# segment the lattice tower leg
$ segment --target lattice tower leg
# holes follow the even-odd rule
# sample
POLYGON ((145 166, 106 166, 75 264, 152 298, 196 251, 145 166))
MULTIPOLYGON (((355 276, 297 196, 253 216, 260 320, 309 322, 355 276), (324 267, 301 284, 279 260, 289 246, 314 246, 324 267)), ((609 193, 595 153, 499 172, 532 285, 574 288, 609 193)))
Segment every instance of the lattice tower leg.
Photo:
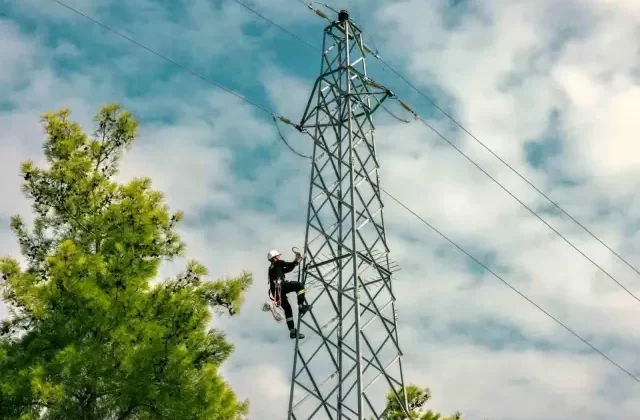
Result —
POLYGON ((325 27, 321 71, 315 83, 299 128, 310 134, 314 141, 305 242, 305 261, 301 271, 302 280, 306 287, 312 286, 307 298, 314 308, 298 320, 298 329, 306 335, 306 339, 296 339, 288 416, 288 420, 329 419, 381 419, 386 402, 386 393, 391 392, 399 407, 407 408, 400 349, 396 324, 395 299, 391 283, 394 268, 389 256, 383 217, 379 175, 379 164, 374 141, 373 113, 393 93, 368 77, 365 56, 368 49, 363 43, 361 31, 343 10, 338 20, 325 27))

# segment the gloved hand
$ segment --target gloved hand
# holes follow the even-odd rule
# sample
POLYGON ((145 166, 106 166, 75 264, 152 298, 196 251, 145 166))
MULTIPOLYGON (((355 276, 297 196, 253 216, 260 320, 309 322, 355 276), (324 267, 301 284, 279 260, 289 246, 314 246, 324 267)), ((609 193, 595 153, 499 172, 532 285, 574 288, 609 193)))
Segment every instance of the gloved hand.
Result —
POLYGON ((293 247, 292 250, 296 255, 294 262, 298 263, 298 262, 302 260, 303 258, 302 254, 300 253, 297 247, 293 247))

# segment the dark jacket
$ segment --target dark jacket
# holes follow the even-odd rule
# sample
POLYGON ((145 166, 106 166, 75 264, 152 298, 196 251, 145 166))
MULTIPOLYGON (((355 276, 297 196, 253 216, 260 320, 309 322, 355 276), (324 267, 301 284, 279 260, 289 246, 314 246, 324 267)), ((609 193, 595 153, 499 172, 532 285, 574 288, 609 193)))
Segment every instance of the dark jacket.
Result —
POLYGON ((268 272, 269 283, 272 284, 278 280, 285 281, 285 274, 290 272, 300 263, 296 261, 291 262, 287 262, 282 260, 278 260, 271 263, 268 272))

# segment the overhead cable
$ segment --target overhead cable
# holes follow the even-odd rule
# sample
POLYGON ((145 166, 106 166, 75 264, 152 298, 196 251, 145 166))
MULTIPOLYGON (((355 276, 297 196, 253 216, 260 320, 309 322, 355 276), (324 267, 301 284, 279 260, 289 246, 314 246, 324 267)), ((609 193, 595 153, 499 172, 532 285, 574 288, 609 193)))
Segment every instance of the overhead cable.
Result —
POLYGON ((87 15, 59 0, 50 0, 69 10, 109 31, 126 40, 147 51, 172 64, 188 72, 206 82, 215 86, 220 89, 265 112, 274 116, 274 114, 265 107, 253 102, 236 92, 220 84, 209 79, 184 65, 179 63, 172 59, 144 45, 128 36, 105 24, 87 15))
POLYGON ((267 22, 301 42, 316 50, 318 49, 313 45, 292 32, 283 27, 272 20, 266 17, 241 1, 237 0, 232 0, 251 12, 255 14, 267 22))
MULTIPOLYGON (((414 112, 402 102, 401 103, 404 107, 411 112, 424 124, 458 152, 531 213, 575 250, 620 287, 635 300, 640 304, 640 298, 576 246, 556 229, 551 226, 547 221, 522 201, 518 197, 492 176, 464 152, 437 130, 414 112)), ((373 53, 371 49, 365 46, 365 49, 370 52, 393 72, 422 95, 433 105, 482 145, 507 166, 524 180, 574 221, 636 272, 640 274, 636 269, 587 229, 552 201, 512 167, 505 162, 459 123, 427 97, 421 93, 407 80, 403 77, 379 56, 377 52, 373 53)), ((320 50, 304 40, 290 31, 278 25, 239 0, 234 1, 253 13, 304 43, 308 46, 319 52, 320 50)), ((308 4, 301 0, 296 0, 324 19, 330 20, 325 14, 312 6, 313 3, 317 3, 335 11, 333 8, 321 2, 314 2, 308 4)), ((392 114, 391 115, 404 122, 403 120, 392 114)))
POLYGON ((507 286, 536 308, 576 337, 593 350, 637 382, 640 382, 640 378, 635 375, 610 358, 602 351, 597 348, 572 329, 551 314, 504 279, 494 271, 488 267, 475 257, 428 222, 382 188, 380 189, 398 204, 447 241, 472 260, 507 286))
POLYGON ((435 134, 448 143, 459 153, 488 177, 496 184, 519 203, 533 215, 537 218, 575 250, 592 264, 605 274, 609 278, 614 282, 633 298, 640 303, 640 298, 620 282, 612 275, 576 246, 562 234, 552 226, 548 222, 521 200, 501 183, 491 175, 458 147, 441 133, 421 117, 418 119, 435 133, 435 134))
MULTIPOLYGON (((577 333, 568 327, 510 284, 500 276, 486 266, 461 247, 419 216, 407 206, 403 204, 396 198, 385 190, 380 189, 393 200, 399 204, 413 215, 448 241, 479 265, 492 274, 535 307, 575 336, 597 353, 607 360, 637 382, 640 382, 640 379, 605 354, 577 333)), ((138 46, 160 57, 198 77, 206 82, 235 95, 247 102, 247 103, 268 113, 274 115, 265 108, 243 97, 224 87, 201 76, 195 72, 180 64, 164 56, 136 41, 110 28, 96 20, 78 11, 58 0, 51 0, 81 16, 118 35, 138 46)), ((298 156, 308 159, 310 157, 297 153, 298 156)))
POLYGON ((429 102, 433 106, 442 113, 458 127, 473 139, 521 179, 531 187, 562 213, 585 231, 589 235, 607 249, 622 262, 640 276, 640 270, 630 263, 597 236, 590 230, 565 210, 518 171, 511 165, 498 155, 490 148, 461 124, 426 95, 419 90, 384 60, 384 59, 377 57, 386 67, 400 78, 421 96, 429 102))
MULTIPOLYGON (((441 107, 432 99, 420 90, 404 76, 396 70, 377 53, 373 55, 386 67, 440 112, 497 159, 544 198, 552 205, 585 231, 589 235, 603 246, 637 274, 640 275, 640 270, 624 258, 574 217, 565 210, 511 165, 502 158, 483 142, 461 123, 441 107)), ((320 3, 332 10, 327 4, 320 3)), ((297 0, 302 3, 301 0, 297 0)))
MULTIPOLYGON (((282 134, 277 122, 279 120, 289 125, 295 126, 290 119, 275 113, 263 106, 246 98, 242 95, 194 71, 188 67, 150 48, 130 37, 74 8, 59 0, 50 0, 61 6, 96 24, 105 29, 162 59, 190 73, 203 81, 212 85, 232 95, 272 116, 280 139, 284 142, 291 151, 302 157, 308 157, 300 154, 291 147, 282 134)), ((273 22, 270 21, 263 16, 258 14, 264 19, 284 30, 273 22)))

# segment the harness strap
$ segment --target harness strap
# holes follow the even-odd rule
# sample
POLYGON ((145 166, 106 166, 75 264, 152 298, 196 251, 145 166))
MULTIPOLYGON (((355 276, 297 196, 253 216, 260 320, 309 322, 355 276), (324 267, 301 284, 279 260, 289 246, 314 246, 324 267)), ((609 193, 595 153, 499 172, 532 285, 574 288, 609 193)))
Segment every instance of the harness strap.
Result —
POLYGON ((281 306, 282 299, 281 286, 281 285, 278 281, 275 285, 274 290, 275 288, 275 293, 276 294, 272 295, 271 290, 271 283, 269 288, 268 295, 271 301, 273 301, 276 306, 279 307, 281 306))
MULTIPOLYGON (((271 281, 272 280, 268 279, 269 288, 268 295, 270 299, 274 303, 276 307, 281 307, 282 298, 281 287, 281 283, 285 280, 280 279, 276 280, 274 287, 275 291, 275 295, 272 295, 271 290, 271 281)), ((270 265, 273 266, 273 263, 270 265)))

